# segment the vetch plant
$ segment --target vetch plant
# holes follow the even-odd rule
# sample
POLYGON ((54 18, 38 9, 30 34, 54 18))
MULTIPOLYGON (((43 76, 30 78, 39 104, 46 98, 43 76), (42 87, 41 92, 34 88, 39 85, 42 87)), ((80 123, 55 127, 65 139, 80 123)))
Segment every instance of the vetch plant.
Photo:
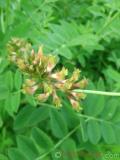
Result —
POLYGON ((110 152, 115 153, 120 152, 120 107, 119 103, 120 99, 120 44, 120 34, 119 30, 120 26, 120 0, 81 1, 65 0, 55 0, 19 1, 5 0, 0 3, 0 35, 1 39, 0 48, 0 160, 56 160, 56 153, 62 153, 58 160, 75 160, 84 159, 82 160, 104 159, 104 153, 110 152), (73 85, 81 81, 86 83, 85 87, 73 85), (70 82, 73 75, 78 76, 78 80, 70 82), (84 97, 77 97, 76 94, 86 96, 84 97), (14 38, 10 41, 11 37, 21 37, 22 39, 18 38, 14 38), (9 53, 5 50, 7 45, 9 53), (98 155, 90 153, 100 153, 98 155), (38 47, 42 45, 45 47, 38 47), (85 79, 84 76, 90 80, 85 79))

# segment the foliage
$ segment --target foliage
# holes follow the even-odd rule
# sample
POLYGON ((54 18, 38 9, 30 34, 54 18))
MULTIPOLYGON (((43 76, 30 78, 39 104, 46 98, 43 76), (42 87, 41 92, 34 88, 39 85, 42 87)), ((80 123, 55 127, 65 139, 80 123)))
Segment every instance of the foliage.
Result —
MULTIPOLYGON (((49 160, 65 160, 72 159, 77 160, 82 159, 86 160, 101 159, 99 160, 105 159, 108 152, 113 156, 119 152, 120 138, 119 134, 120 130, 120 114, 119 97, 108 97, 88 94, 84 101, 81 101, 81 105, 83 110, 79 112, 75 112, 72 108, 70 103, 64 94, 59 93, 61 97, 63 107, 59 110, 56 109, 50 99, 46 102, 38 104, 32 95, 25 95, 20 91, 25 78, 18 67, 9 61, 7 47, 10 40, 14 37, 22 38, 32 45, 27 48, 32 47, 37 52, 38 47, 43 45, 43 49, 47 56, 51 54, 58 57, 58 62, 54 69, 60 70, 63 66, 69 70, 71 75, 74 71, 74 68, 78 68, 82 71, 82 75, 90 80, 86 89, 114 91, 120 92, 120 56, 119 52, 120 48, 120 31, 120 1, 118 0, 61 0, 37 0, 33 1, 23 0, 0 0, 0 36, 1 40, 0 47, 0 160, 38 160, 42 159, 49 160)), ((26 44, 22 43, 23 48, 26 44)))

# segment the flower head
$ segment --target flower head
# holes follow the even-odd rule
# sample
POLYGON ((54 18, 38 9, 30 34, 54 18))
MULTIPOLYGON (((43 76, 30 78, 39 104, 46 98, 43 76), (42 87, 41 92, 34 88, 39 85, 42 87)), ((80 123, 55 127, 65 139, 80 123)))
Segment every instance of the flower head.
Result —
POLYGON ((23 89, 22 89, 24 94, 29 94, 34 96, 37 101, 46 102, 50 96, 53 100, 53 104, 58 107, 58 108, 62 106, 62 101, 60 96, 58 96, 58 92, 64 92, 64 94, 66 94, 70 101, 72 105, 74 110, 78 111, 81 110, 80 103, 80 101, 84 99, 85 98, 85 94, 81 93, 77 93, 73 92, 74 89, 81 88, 81 89, 85 88, 87 84, 87 80, 85 79, 80 80, 80 72, 82 72, 78 69, 74 69, 74 70, 71 76, 69 76, 69 73, 67 68, 63 67, 62 68, 61 70, 57 70, 57 71, 54 69, 57 63, 57 57, 51 54, 47 55, 44 54, 43 51, 42 47, 39 47, 37 54, 31 47, 31 45, 24 40, 23 39, 13 38, 8 44, 9 55, 9 59, 18 67, 25 76, 24 77, 25 80, 23 85, 23 89))

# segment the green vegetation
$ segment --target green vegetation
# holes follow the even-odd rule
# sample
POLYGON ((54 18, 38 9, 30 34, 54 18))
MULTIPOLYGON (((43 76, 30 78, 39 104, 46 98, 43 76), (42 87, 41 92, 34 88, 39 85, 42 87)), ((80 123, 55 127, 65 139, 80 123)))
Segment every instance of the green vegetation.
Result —
POLYGON ((120 98, 118 94, 120 91, 120 0, 13 0, 0 0, 0 88, 0 160, 90 160, 105 160, 109 159, 116 160, 120 160, 120 102, 120 98), (36 57, 40 55, 37 49, 42 46, 44 55, 43 66, 42 70, 37 65, 33 72, 30 71, 34 59, 31 58, 34 49, 36 57), (53 86, 61 80, 66 80, 67 75, 67 85, 60 87, 57 86, 60 90, 52 95, 53 86), (35 87, 39 80, 44 83, 43 88, 39 85, 34 91, 35 95, 29 93, 28 87, 35 87), (43 69, 46 68, 49 60, 52 62, 52 68, 47 68, 50 72, 50 74, 42 74, 43 69), (27 71, 25 67, 20 55, 22 53, 23 60, 30 62, 27 71), (51 77, 56 76, 56 72, 58 76, 56 80, 52 82, 52 88, 49 82, 51 77), (68 89, 73 89, 75 94, 72 100, 67 95, 72 93, 68 89), (77 82, 80 82, 80 87, 74 88, 70 87, 77 82), (37 94, 43 93, 39 88, 43 90, 45 95, 36 99, 37 94), (16 54, 19 62, 14 59, 16 54), (35 79, 35 84, 31 80, 35 79), (38 69, 40 74, 40 80, 39 78, 38 69), (51 75, 52 69, 54 73, 51 75), (73 103, 76 98, 76 103, 73 103), (28 75, 23 74, 27 72, 28 75))

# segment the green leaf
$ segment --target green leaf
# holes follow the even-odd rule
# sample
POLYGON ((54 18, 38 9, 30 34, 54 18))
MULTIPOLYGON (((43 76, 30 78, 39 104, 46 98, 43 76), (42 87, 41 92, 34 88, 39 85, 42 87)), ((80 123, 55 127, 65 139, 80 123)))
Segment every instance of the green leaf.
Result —
POLYGON ((27 157, 27 155, 22 155, 24 154, 19 151, 20 150, 14 149, 10 149, 8 153, 9 156, 11 160, 29 160, 27 157))
MULTIPOLYGON (((96 116, 100 115, 100 114, 103 110, 105 106, 105 97, 103 96, 97 96, 99 95, 95 96, 97 98, 95 99, 94 100, 94 104, 93 115, 96 116)), ((97 90, 103 90, 104 92, 105 88, 104 83, 102 79, 99 79, 98 83, 97 84, 97 90)))
POLYGON ((47 151, 53 147, 53 143, 49 136, 44 132, 41 130, 37 128, 34 128, 32 131, 32 137, 35 142, 39 148, 43 148, 46 152, 47 151))
POLYGON ((24 106, 24 107, 16 117, 15 121, 14 122, 14 127, 16 130, 23 129, 25 127, 26 127, 27 122, 28 124, 29 117, 33 112, 35 109, 34 107, 24 106))
POLYGON ((120 76, 119 72, 118 72, 112 68, 110 67, 103 73, 107 74, 108 77, 114 81, 120 83, 120 76))
POLYGON ((43 121, 49 117, 49 108, 47 107, 38 107, 40 108, 36 108, 29 116, 28 114, 29 118, 28 121, 26 125, 27 126, 33 126, 37 124, 42 121, 43 121))
POLYGON ((69 138, 70 139, 65 140, 61 146, 61 155, 62 157, 61 156, 62 160, 79 160, 77 153, 77 148, 74 140, 69 138))
POLYGON ((26 95, 26 99, 28 103, 32 106, 36 106, 37 104, 33 96, 31 95, 26 95))
POLYGON ((37 149, 37 148, 34 143, 30 138, 24 136, 20 136, 17 138, 17 142, 19 151, 21 151, 21 153, 24 153, 22 154, 27 155, 28 159, 31 160, 35 159, 39 154, 38 150, 37 149))
POLYGON ((99 123, 93 120, 89 120, 88 123, 87 127, 87 131, 89 139, 92 144, 98 144, 99 141, 101 137, 101 132, 99 123))
POLYGON ((94 103, 94 108, 93 115, 97 116, 98 115, 101 113, 104 107, 105 103, 105 97, 103 96, 97 96, 95 101, 95 99, 93 100, 97 103, 94 103))
POLYGON ((38 108, 30 107, 27 106, 21 110, 17 116, 15 120, 15 121, 14 125, 15 129, 22 129, 28 127, 34 126, 43 121, 49 117, 49 108, 47 107, 40 107, 38 108))
POLYGON ((12 94, 9 93, 9 94, 6 99, 5 104, 5 109, 8 113, 8 114, 12 116, 13 114, 13 110, 11 102, 12 98, 12 94))
POLYGON ((93 16, 97 17, 102 16, 104 16, 103 12, 102 12, 104 8, 103 7, 103 6, 93 4, 93 5, 88 8, 89 12, 93 14, 93 16))
POLYGON ((12 97, 11 102, 12 108, 14 112, 17 112, 19 107, 20 103, 21 94, 20 93, 16 93, 11 95, 13 96, 12 97))
POLYGON ((6 98, 7 98, 7 97, 9 93, 8 87, 7 89, 6 86, 2 85, 0 85, 0 100, 2 100, 6 98))
MULTIPOLYGON (((107 120, 109 120, 113 118, 114 118, 114 114, 116 116, 117 113, 116 112, 118 105, 118 101, 115 99, 110 99, 106 101, 106 105, 102 113, 101 112, 101 117, 102 117, 107 120)), ((120 118, 119 117, 119 119, 120 119, 120 118)))
POLYGON ((14 80, 15 82, 15 87, 16 89, 20 89, 22 84, 22 76, 20 71, 18 69, 15 74, 14 80))
POLYGON ((118 106, 115 113, 114 117, 112 119, 113 122, 120 122, 120 107, 118 106))
POLYGON ((52 111, 51 109, 50 116, 50 120, 51 128, 52 132, 54 135, 55 136, 59 138, 60 138, 64 137, 67 133, 68 132, 67 125, 63 117, 60 112, 55 109, 53 109, 52 111))
POLYGON ((3 125, 3 121, 1 116, 0 119, 0 129, 3 125))
POLYGON ((0 73, 2 73, 8 65, 9 64, 7 60, 2 58, 0 58, 0 73))
POLYGON ((13 115, 13 113, 17 112, 18 109, 20 104, 20 93, 14 93, 16 94, 9 93, 9 94, 5 102, 5 108, 7 112, 11 115, 13 115))
POLYGON ((64 100, 63 102, 62 102, 64 107, 62 108, 61 113, 63 115, 68 127, 71 129, 75 127, 73 126, 77 126, 79 123, 80 122, 79 117, 76 116, 76 114, 69 103, 64 100))
POLYGON ((105 123, 101 123, 101 127, 102 135, 104 139, 107 144, 112 144, 116 142, 115 134, 113 128, 111 124, 105 123))
POLYGON ((120 143, 120 133, 119 135, 120 131, 120 123, 117 123, 119 124, 115 125, 113 129, 114 129, 115 136, 116 140, 116 144, 119 144, 118 146, 119 148, 120 143))
POLYGON ((7 71, 9 72, 6 72, 5 77, 5 82, 9 90, 12 91, 12 90, 14 86, 13 73, 11 71, 7 71))
POLYGON ((80 124, 80 130, 82 135, 82 139, 85 143, 88 139, 87 130, 87 126, 85 120, 86 119, 80 118, 80 122, 81 126, 80 124))
POLYGON ((98 41, 99 40, 97 36, 93 34, 82 34, 84 35, 80 35, 71 40, 69 43, 70 46, 76 46, 80 45, 84 47, 89 46, 93 46, 97 45, 98 41))
POLYGON ((72 59, 73 55, 72 57, 72 52, 70 51, 71 50, 66 47, 68 46, 64 46, 62 47, 58 50, 58 54, 63 56, 68 59, 72 59))
MULTIPOLYGON (((103 110, 105 106, 105 97, 101 95, 102 96, 96 95, 89 94, 89 96, 88 94, 84 102, 86 114, 88 114, 92 116, 96 116, 100 115, 100 114, 103 110)), ((96 87, 92 84, 91 84, 90 88, 87 89, 92 89, 96 87)), ((99 84, 97 85, 101 85, 103 84, 99 84)))

